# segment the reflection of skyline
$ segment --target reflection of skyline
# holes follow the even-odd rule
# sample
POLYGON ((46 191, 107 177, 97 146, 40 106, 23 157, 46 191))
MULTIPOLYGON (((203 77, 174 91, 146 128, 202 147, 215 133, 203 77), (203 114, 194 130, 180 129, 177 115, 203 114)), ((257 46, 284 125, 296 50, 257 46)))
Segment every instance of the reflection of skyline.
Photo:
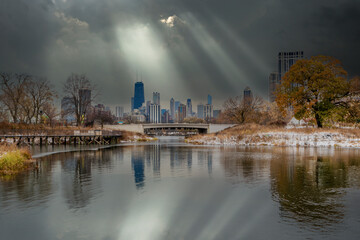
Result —
POLYGON ((132 148, 131 157, 131 165, 133 170, 134 176, 135 184, 138 189, 142 189, 144 187, 145 183, 145 172, 144 174, 145 166, 144 153, 143 149, 145 148, 141 147, 141 150, 140 152, 139 150, 140 148, 136 147, 134 148, 132 148))

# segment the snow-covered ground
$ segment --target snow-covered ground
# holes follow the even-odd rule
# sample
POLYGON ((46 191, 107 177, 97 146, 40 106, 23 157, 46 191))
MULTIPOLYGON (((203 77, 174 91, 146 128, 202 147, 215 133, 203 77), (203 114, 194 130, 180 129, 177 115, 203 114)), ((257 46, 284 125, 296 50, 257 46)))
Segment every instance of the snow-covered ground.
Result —
POLYGON ((264 133, 260 133, 248 135, 242 135, 226 137, 221 135, 217 136, 205 135, 199 138, 195 139, 190 139, 186 142, 198 144, 213 145, 234 145, 257 146, 311 146, 315 147, 319 146, 324 147, 343 147, 360 148, 360 138, 347 134, 336 133, 332 132, 316 132, 312 133, 286 132, 268 132, 264 133))

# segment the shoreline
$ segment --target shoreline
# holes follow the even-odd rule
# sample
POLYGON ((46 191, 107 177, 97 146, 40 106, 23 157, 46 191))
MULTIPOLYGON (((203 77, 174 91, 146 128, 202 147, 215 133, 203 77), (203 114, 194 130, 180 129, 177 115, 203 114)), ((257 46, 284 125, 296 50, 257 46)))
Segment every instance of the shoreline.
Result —
POLYGON ((298 147, 321 147, 360 148, 360 130, 358 129, 345 130, 341 129, 299 129, 273 128, 250 125, 236 126, 234 128, 225 130, 216 134, 212 134, 193 136, 186 139, 187 143, 198 145, 217 145, 228 146, 232 145, 237 146, 275 146, 298 147))

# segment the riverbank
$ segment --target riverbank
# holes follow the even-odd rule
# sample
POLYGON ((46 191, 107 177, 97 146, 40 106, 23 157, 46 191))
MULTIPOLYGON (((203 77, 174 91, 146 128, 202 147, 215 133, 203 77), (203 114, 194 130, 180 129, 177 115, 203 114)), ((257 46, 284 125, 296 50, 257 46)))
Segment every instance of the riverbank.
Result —
POLYGON ((244 125, 241 125, 230 128, 215 134, 198 135, 187 138, 186 142, 191 144, 212 145, 232 145, 255 146, 290 146, 313 147, 339 147, 360 148, 360 129, 328 129, 306 128, 297 128, 289 129, 281 127, 275 127, 263 126, 252 124, 248 124, 244 125))
POLYGON ((25 148, 18 148, 17 146, 13 145, 0 145, 0 176, 3 175, 13 175, 18 173, 29 168, 29 165, 32 161, 31 160, 31 154, 29 150, 25 148))

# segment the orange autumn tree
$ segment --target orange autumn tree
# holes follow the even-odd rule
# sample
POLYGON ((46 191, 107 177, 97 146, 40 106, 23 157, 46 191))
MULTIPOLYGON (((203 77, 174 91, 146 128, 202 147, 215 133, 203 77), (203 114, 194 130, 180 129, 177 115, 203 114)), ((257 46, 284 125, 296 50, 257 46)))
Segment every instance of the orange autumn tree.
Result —
POLYGON ((298 60, 283 77, 276 91, 276 101, 280 109, 284 111, 290 107, 293 109, 295 118, 299 119, 308 118, 315 118, 318 127, 321 128, 324 122, 331 117, 332 113, 336 112, 341 107, 341 99, 348 95, 349 91, 349 84, 346 79, 347 73, 343 68, 340 61, 332 57, 324 56, 316 56, 309 59, 298 60))

